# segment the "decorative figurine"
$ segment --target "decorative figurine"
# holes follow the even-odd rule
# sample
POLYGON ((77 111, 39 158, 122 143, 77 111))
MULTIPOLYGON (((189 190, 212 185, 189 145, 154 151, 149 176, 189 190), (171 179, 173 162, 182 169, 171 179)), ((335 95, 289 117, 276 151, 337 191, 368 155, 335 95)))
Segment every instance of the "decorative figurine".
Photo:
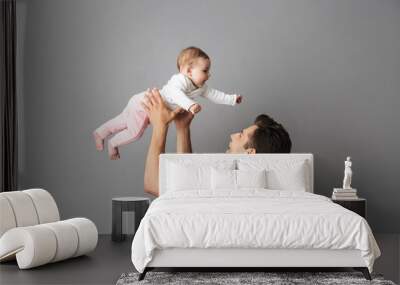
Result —
POLYGON ((352 172, 351 165, 352 167, 351 157, 348 156, 345 162, 344 178, 343 183, 343 189, 352 189, 351 184, 352 176, 352 172))

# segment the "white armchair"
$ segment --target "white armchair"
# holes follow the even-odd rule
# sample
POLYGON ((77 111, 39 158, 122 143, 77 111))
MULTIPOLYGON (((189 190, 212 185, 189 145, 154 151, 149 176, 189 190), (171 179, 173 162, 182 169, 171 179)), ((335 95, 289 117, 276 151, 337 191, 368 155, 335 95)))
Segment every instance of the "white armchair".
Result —
POLYGON ((0 193, 0 262, 16 259, 20 269, 27 269, 45 264, 83 255, 95 249, 98 239, 98 233, 95 224, 91 221, 85 218, 77 218, 61 221, 56 203, 50 193, 42 189, 28 189, 30 190, 5 192, 0 193))

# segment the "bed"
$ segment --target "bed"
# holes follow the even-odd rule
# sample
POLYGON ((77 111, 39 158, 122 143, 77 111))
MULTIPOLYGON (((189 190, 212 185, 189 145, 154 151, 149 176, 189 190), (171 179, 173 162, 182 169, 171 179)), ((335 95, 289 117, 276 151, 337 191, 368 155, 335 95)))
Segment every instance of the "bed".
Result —
POLYGON ((162 154, 160 158, 159 179, 160 197, 154 200, 140 224, 132 243, 132 263, 141 274, 138 279, 143 279, 147 271, 155 268, 212 267, 236 268, 242 271, 246 268, 295 267, 351 267, 362 271, 366 279, 370 279, 374 261, 380 255, 380 251, 369 226, 364 218, 334 203, 328 198, 314 193, 314 171, 312 154, 162 154))

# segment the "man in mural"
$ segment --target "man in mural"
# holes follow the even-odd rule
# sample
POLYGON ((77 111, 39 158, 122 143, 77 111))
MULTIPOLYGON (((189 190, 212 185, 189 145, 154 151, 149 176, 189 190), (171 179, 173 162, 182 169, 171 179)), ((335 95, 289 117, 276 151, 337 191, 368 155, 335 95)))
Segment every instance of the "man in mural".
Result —
MULTIPOLYGON (((146 160, 144 179, 144 191, 157 197, 159 194, 158 184, 159 178, 159 155, 165 152, 166 139, 168 130, 169 123, 173 121, 175 122, 177 133, 177 153, 191 153, 192 149, 190 133, 190 124, 193 118, 193 114, 180 109, 170 110, 163 101, 158 90, 153 88, 147 92, 143 105, 146 112, 153 127, 151 141, 146 160)), ((283 126, 267 115, 264 114, 257 116, 253 124, 246 128, 230 136, 231 140, 228 146, 227 153, 245 153, 249 154, 262 153, 289 153, 291 150, 291 141, 288 133, 283 126)))

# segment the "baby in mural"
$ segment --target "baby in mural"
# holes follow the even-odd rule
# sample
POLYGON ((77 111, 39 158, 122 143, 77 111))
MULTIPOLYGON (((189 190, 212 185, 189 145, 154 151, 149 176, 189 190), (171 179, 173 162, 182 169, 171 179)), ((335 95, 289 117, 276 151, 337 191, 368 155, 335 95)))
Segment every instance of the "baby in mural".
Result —
MULTIPOLYGON (((210 76, 210 57, 203 51, 196 47, 188 47, 181 51, 177 60, 177 65, 179 73, 175 74, 160 91, 162 98, 171 109, 181 108, 194 114, 201 112, 201 107, 194 99, 200 96, 204 97, 217 104, 224 104, 233 106, 242 102, 242 96, 235 94, 227 94, 209 87, 205 84, 210 76)), ((119 147, 139 139, 148 125, 149 120, 142 106, 141 102, 144 98, 146 92, 142 92, 131 97, 127 105, 124 109, 121 114, 103 124, 93 132, 97 150, 102 151, 104 147, 104 140, 112 135, 115 135, 108 140, 108 151, 110 159, 115 160, 120 158, 119 147)))

